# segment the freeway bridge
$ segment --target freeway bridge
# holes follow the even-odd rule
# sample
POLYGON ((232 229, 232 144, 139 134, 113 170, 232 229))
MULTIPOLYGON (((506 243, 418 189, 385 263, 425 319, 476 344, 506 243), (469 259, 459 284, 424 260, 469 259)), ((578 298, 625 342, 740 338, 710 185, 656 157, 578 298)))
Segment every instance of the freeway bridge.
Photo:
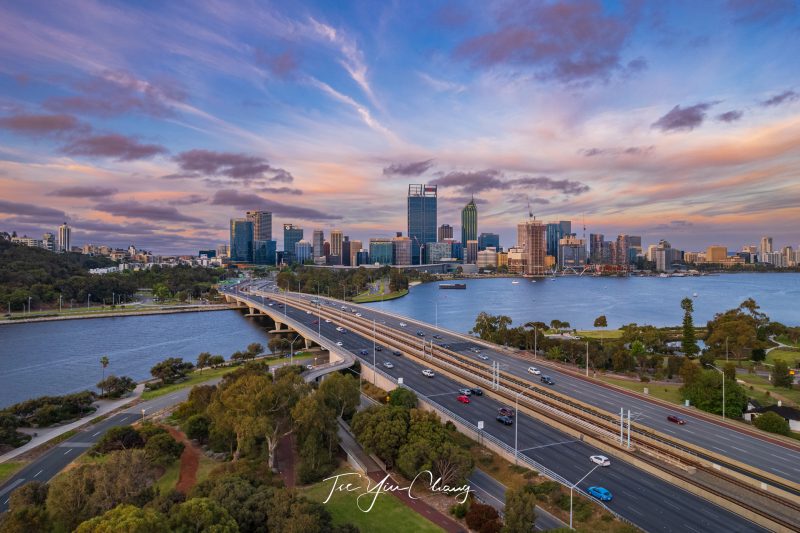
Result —
POLYGON ((729 425, 717 423, 700 415, 692 417, 684 434, 666 424, 666 407, 547 369, 557 383, 551 388, 529 380, 528 361, 475 339, 403 317, 344 302, 300 294, 281 293, 268 281, 228 289, 225 297, 253 312, 265 313, 278 323, 291 319, 311 327, 313 341, 338 346, 358 358, 363 366, 395 383, 399 380, 443 413, 450 413, 475 432, 481 420, 485 422, 480 435, 502 444, 522 460, 569 486, 591 470, 588 456, 599 453, 618 458, 612 467, 594 471, 576 487, 582 491, 592 485, 601 485, 612 491, 615 500, 606 504, 612 512, 649 531, 757 531, 761 525, 771 530, 800 530, 796 478, 787 473, 785 480, 777 470, 796 468, 798 455, 792 447, 766 439, 757 439, 729 425), (610 414, 623 405, 639 413, 637 424, 632 425, 633 449, 626 452, 626 441, 617 442, 618 419, 610 414), (494 420, 499 407, 519 401, 520 412, 513 427, 502 426, 494 420), (487 394, 466 406, 456 402, 457 389, 478 384, 487 388, 487 394), (714 489, 698 488, 695 477, 713 477, 715 471, 725 471, 727 478, 714 489), (725 449, 732 443, 743 450, 755 446, 745 459, 725 449), (437 376, 432 379, 422 376, 422 368, 435 369, 437 376), (765 453, 783 454, 783 462, 771 460, 765 453), (702 444, 712 442, 715 451, 706 450, 702 444), (706 470, 695 474, 702 464, 706 470))

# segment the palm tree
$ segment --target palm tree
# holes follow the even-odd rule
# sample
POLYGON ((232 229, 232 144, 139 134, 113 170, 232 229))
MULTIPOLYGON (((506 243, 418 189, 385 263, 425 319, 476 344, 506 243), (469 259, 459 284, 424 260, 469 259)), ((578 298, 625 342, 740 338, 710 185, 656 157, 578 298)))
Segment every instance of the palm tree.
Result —
MULTIPOLYGON (((100 362, 102 367, 102 381, 104 381, 104 376, 105 368, 109 365, 109 361, 110 362, 108 357, 104 355, 100 358, 100 362)), ((103 389, 101 389, 101 393, 105 393, 103 389)))

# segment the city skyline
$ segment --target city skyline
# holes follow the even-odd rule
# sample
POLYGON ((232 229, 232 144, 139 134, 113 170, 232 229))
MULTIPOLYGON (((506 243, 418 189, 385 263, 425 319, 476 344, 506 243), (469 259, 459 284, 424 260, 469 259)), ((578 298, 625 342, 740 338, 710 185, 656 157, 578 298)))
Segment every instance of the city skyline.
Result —
POLYGON ((41 1, 1 7, 7 35, 0 47, 0 229, 38 237, 68 221, 74 243, 134 244, 164 253, 187 253, 228 241, 228 220, 246 210, 271 211, 276 225, 293 222, 307 231, 340 229, 361 242, 406 230, 406 204, 401 200, 409 184, 428 183, 439 187, 438 221, 459 228, 460 210, 474 193, 480 214, 479 232, 499 233, 503 243, 513 242, 517 224, 531 209, 540 221, 572 220, 580 238, 584 216, 588 233, 641 235, 648 244, 664 239, 687 251, 717 244, 737 249, 770 234, 778 246, 799 244, 800 187, 793 173, 800 158, 800 81, 791 50, 798 48, 798 9, 794 2, 775 1, 765 5, 729 1, 663 8, 648 2, 633 10, 618 3, 447 4, 385 6, 357 3, 266 8, 255 5, 174 4, 154 10, 142 6, 78 3, 72 10, 53 10, 41 1))

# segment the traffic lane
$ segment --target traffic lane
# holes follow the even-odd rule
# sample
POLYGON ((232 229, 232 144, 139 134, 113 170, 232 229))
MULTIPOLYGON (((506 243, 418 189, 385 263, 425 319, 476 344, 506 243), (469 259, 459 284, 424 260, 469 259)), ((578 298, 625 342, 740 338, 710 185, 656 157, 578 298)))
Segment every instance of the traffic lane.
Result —
MULTIPOLYGON (((595 484, 605 486, 613 493, 624 496, 607 503, 610 508, 650 531, 685 531, 698 527, 702 531, 718 530, 733 531, 761 531, 758 527, 743 519, 695 496, 650 476, 623 461, 615 461, 613 466, 591 476, 578 486, 584 489, 595 484), (643 514, 641 501, 659 504, 653 513, 643 514), (605 474, 613 469, 615 475, 606 478, 605 474), (602 482, 596 479, 595 475, 602 476, 602 482)), ((516 421, 518 434, 519 449, 537 448, 520 453, 527 455, 573 482, 578 480, 594 467, 588 457, 602 452, 520 412, 516 421)), ((514 439, 514 426, 502 426, 494 420, 498 409, 504 403, 487 397, 476 397, 468 406, 455 401, 455 391, 465 386, 438 374, 433 378, 424 378, 421 373, 423 366, 406 358, 393 369, 385 372, 395 377, 403 377, 405 385, 438 404, 475 423, 480 419, 486 422, 484 431, 513 447, 514 439)))

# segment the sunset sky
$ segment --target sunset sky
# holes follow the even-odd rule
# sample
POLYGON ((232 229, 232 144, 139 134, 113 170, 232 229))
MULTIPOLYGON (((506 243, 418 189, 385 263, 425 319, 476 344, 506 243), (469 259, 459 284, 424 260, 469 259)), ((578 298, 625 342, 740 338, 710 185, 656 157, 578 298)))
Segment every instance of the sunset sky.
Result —
POLYGON ((474 193, 479 212, 479 231, 500 232, 502 246, 512 245, 515 223, 531 210, 542 220, 570 219, 580 235, 583 218, 588 232, 641 234, 645 245, 665 238, 688 251, 719 243, 736 249, 771 234, 777 246, 800 244, 800 4, 792 0, 571 2, 291 1, 289 2, 3 1, 0 15, 0 230, 40 237, 65 220, 73 226, 73 244, 135 245, 166 254, 193 252, 228 240, 228 220, 248 209, 271 209, 280 250, 282 222, 293 222, 311 230, 341 228, 354 239, 406 232, 405 199, 408 183, 439 184, 439 222, 460 226, 459 211, 474 193))

